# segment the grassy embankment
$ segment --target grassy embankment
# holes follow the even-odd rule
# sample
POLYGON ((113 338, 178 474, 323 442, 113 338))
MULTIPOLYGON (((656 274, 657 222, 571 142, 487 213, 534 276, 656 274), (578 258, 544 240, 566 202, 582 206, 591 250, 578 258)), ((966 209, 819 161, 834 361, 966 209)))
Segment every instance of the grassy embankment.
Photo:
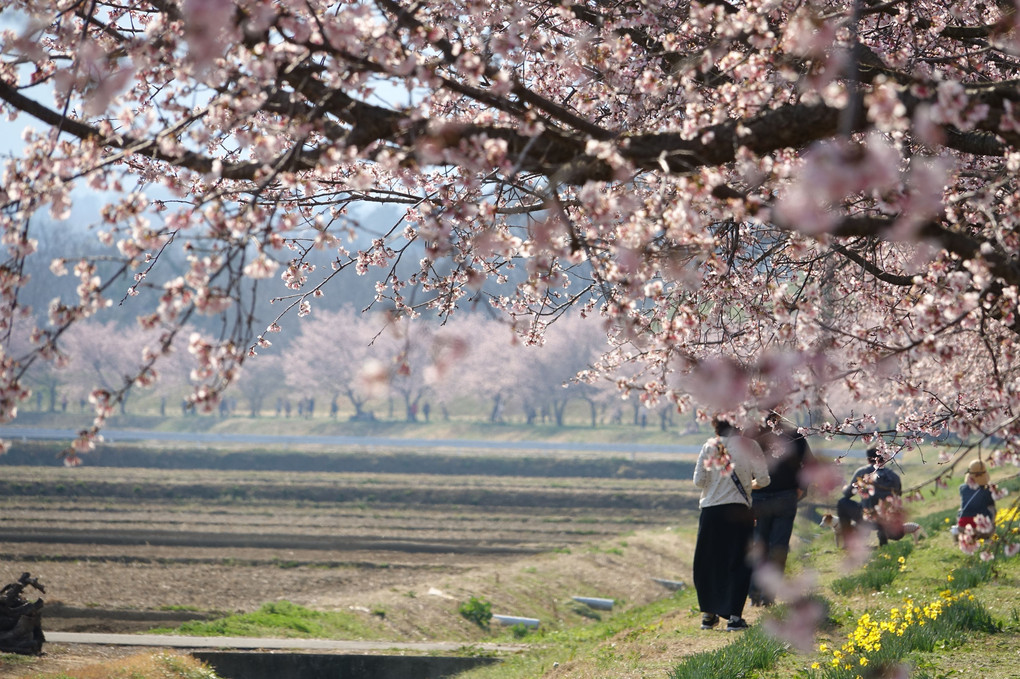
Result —
MULTIPOLYGON (((1020 605, 1016 595, 1020 581, 1020 557, 985 562, 962 553, 952 543, 946 522, 956 515, 955 487, 938 492, 913 510, 930 536, 915 545, 908 539, 876 551, 863 568, 847 571, 829 533, 816 531, 790 563, 791 575, 816 574, 813 598, 824 606, 825 616, 809 652, 797 651, 763 633, 765 622, 760 617, 748 635, 730 635, 699 630, 694 593, 687 589, 668 600, 628 612, 587 628, 549 634, 534 652, 510 659, 501 665, 468 673, 463 679, 519 679, 544 676, 570 679, 666 677, 670 679, 760 677, 815 679, 862 679, 901 675, 885 674, 893 664, 905 663, 915 678, 980 677, 984 679, 1002 679, 1019 677, 1020 605)), ((1020 485, 1015 478, 1007 484, 1015 494, 1020 485)))

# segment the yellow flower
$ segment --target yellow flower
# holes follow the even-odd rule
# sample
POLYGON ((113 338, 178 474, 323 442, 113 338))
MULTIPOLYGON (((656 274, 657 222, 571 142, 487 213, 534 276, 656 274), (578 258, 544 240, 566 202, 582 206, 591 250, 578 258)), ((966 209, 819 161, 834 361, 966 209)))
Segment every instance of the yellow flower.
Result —
POLYGON ((951 572, 950 574, 947 575, 947 581, 951 582, 955 579, 954 578, 951 572))
POLYGON ((820 664, 817 662, 813 662, 810 667, 815 670, 820 669, 820 664))
POLYGON ((860 665, 865 667, 868 663, 868 659, 865 657, 861 657, 859 661, 860 665))

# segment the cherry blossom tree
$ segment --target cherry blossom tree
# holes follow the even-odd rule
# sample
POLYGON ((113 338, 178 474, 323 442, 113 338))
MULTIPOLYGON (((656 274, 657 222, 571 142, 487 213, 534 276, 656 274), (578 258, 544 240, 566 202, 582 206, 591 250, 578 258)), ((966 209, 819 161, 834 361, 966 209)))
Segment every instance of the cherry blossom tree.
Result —
POLYGON ((341 396, 346 399, 354 410, 354 417, 358 420, 367 415, 365 408, 373 393, 361 377, 366 367, 383 361, 383 350, 374 344, 385 323, 381 320, 375 321, 349 308, 335 312, 322 312, 309 317, 297 327, 299 333, 288 346, 284 376, 286 383, 294 393, 313 393, 323 395, 331 399, 341 396))
POLYGON ((63 368, 59 371, 63 382, 71 392, 95 402, 106 402, 108 407, 113 404, 108 402, 108 394, 123 392, 116 403, 121 413, 125 413, 129 395, 135 387, 142 384, 151 385, 154 381, 154 377, 146 381, 139 381, 134 377, 144 361, 143 354, 149 338, 141 328, 134 326, 124 329, 111 322, 103 323, 93 320, 76 324, 70 328, 62 339, 68 358, 63 368))
POLYGON ((289 366, 281 356, 277 355, 260 356, 259 360, 246 362, 240 374, 232 387, 230 391, 238 393, 247 401, 249 417, 258 418, 267 405, 267 400, 280 391, 281 385, 285 384, 289 371, 289 366))
POLYGON ((450 320, 442 329, 446 336, 456 336, 468 339, 465 354, 449 367, 449 374, 432 388, 439 400, 448 403, 467 398, 474 401, 487 403, 487 422, 492 423, 501 423, 518 386, 522 372, 526 367, 520 338, 506 325, 478 314, 463 314, 450 320))
MULTIPOLYGON (((30 365, 58 357, 67 328, 138 292, 140 323, 163 333, 165 347, 192 317, 207 315, 221 322, 188 344, 197 364, 192 402, 209 408, 277 326, 314 312, 316 299, 342 288, 348 274, 371 276, 377 286, 368 306, 403 320, 489 304, 537 344, 542 329, 572 308, 602 317, 613 347, 599 362, 608 375, 633 367, 620 387, 649 405, 750 418, 770 406, 813 411, 812 432, 865 438, 890 456, 926 437, 946 435, 996 447, 996 459, 1016 462, 1019 443, 1017 171, 1020 159, 1017 11, 1013 3, 728 1, 517 2, 356 0, 339 4, 282 0, 11 0, 0 11, 0 111, 22 128, 22 145, 5 163, 0 200, 4 260, 0 266, 0 336, 9 337, 15 324, 36 324, 19 297, 39 220, 66 218, 84 191, 104 198, 92 225, 108 254, 54 261, 52 271, 74 276, 78 297, 52 303, 31 331, 32 347, 0 357, 0 417, 14 418, 30 365), (277 298, 278 317, 264 319, 251 311, 276 278, 287 287, 277 298), (159 275, 168 253, 180 251, 188 266, 178 275, 159 275), (386 203, 400 208, 393 221, 366 220, 367 209, 386 203), (857 404, 851 411, 828 401, 837 393, 857 404)), ((104 423, 105 398, 81 445, 104 423)))
POLYGON ((620 393, 612 379, 614 375, 607 374, 599 366, 600 358, 607 348, 606 333, 598 319, 585 319, 575 316, 564 322, 556 323, 555 333, 561 345, 567 345, 560 350, 568 355, 559 363, 572 372, 566 386, 571 397, 584 401, 588 405, 590 426, 596 428, 608 408, 619 405, 620 393))
POLYGON ((420 410, 427 396, 434 391, 435 386, 449 377, 451 366, 459 361, 466 352, 467 340, 452 331, 436 332, 435 328, 412 325, 408 318, 396 318, 391 321, 385 334, 381 337, 380 350, 388 358, 385 362, 386 381, 391 395, 397 395, 404 404, 405 417, 408 422, 417 422, 420 410))
POLYGON ((522 365, 517 392, 523 400, 527 422, 531 425, 540 413, 546 413, 557 426, 564 426, 567 407, 572 399, 589 396, 596 390, 592 386, 599 381, 599 376, 589 369, 608 347, 605 332, 597 319, 583 319, 578 316, 566 316, 549 327, 533 326, 529 335, 530 345, 524 348, 521 360, 522 365), (584 379, 574 380, 580 372, 590 370, 584 379))

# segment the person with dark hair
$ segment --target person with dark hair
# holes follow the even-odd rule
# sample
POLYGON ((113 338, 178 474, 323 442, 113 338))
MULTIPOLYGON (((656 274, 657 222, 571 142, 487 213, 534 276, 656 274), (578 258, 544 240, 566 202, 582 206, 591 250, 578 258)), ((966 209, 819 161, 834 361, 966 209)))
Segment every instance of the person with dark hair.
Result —
POLYGON ((902 489, 900 477, 885 465, 876 448, 869 448, 866 452, 868 463, 855 471, 850 482, 843 489, 843 495, 837 503, 837 515, 840 533, 845 537, 858 528, 862 527, 867 521, 873 523, 877 531, 880 546, 887 544, 889 539, 898 540, 903 537, 902 522, 883 521, 881 516, 877 516, 876 509, 884 502, 901 495, 902 489), (855 493, 861 496, 860 502, 853 499, 855 493))
MULTIPOLYGON (((799 502, 807 492, 807 486, 800 470, 816 462, 805 437, 795 429, 784 424, 779 413, 772 411, 766 417, 761 428, 752 437, 763 451, 771 480, 768 487, 752 490, 752 510, 755 521, 752 553, 756 567, 767 563, 773 565, 780 574, 784 573, 799 502)), ((753 578, 749 594, 753 606, 770 605, 774 602, 772 594, 762 590, 753 578)))
POLYGON ((767 486, 771 479, 760 447, 725 420, 715 419, 713 423, 715 434, 702 447, 693 475, 694 484, 701 490, 699 523, 693 565, 693 579, 702 616, 701 629, 713 629, 722 618, 727 618, 727 631, 739 631, 748 627, 742 616, 752 573, 748 558, 753 526, 750 494, 753 489, 767 486))

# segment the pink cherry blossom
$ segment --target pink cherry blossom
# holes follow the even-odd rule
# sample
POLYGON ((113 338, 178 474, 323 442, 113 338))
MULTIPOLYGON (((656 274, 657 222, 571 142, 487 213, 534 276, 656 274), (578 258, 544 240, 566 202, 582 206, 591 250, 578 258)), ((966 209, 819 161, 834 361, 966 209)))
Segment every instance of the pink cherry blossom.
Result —
MULTIPOLYGON (((324 14, 314 3, 193 0, 163 6, 95 3, 70 16, 56 0, 18 0, 19 13, 32 19, 0 36, 0 110, 23 131, 0 180, 0 333, 24 323, 31 345, 2 357, 0 417, 16 418, 29 365, 74 365, 71 328, 120 313, 136 314, 142 329, 184 339, 197 315, 223 330, 191 343, 192 403, 211 408, 247 362, 263 359, 287 343, 265 337, 332 314, 353 287, 368 291, 356 306, 414 323, 389 363, 366 370, 365 384, 374 387, 426 375, 436 386, 474 362, 464 345, 428 327, 483 308, 519 333, 519 345, 557 349, 554 327, 575 315, 598 318, 607 343, 577 366, 567 354, 549 351, 572 384, 616 383, 631 404, 753 421, 770 408, 803 414, 803 430, 843 446, 876 444, 889 456, 912 455, 927 440, 1002 441, 995 464, 1020 464, 1017 452, 1019 293, 1020 142, 1009 8, 925 2, 897 15, 854 11, 853 5, 806 5, 789 10, 757 3, 674 5, 627 0, 599 14, 555 3, 342 3, 324 14), (84 196, 98 205, 86 219, 96 251, 63 253, 38 267, 40 218, 78 219, 84 196), (75 281, 73 294, 29 306, 31 277, 48 268, 75 281), (274 299, 274 318, 246 318, 260 294, 274 299), (967 36, 991 28, 997 37, 977 52, 967 36)), ((121 375, 125 385, 151 384, 173 358, 155 347, 121 375)), ((119 382, 97 401, 97 426, 128 393, 119 382)), ((919 485, 944 484, 953 471, 938 467, 919 485)), ((820 486, 835 485, 824 469, 815 471, 820 486)))

